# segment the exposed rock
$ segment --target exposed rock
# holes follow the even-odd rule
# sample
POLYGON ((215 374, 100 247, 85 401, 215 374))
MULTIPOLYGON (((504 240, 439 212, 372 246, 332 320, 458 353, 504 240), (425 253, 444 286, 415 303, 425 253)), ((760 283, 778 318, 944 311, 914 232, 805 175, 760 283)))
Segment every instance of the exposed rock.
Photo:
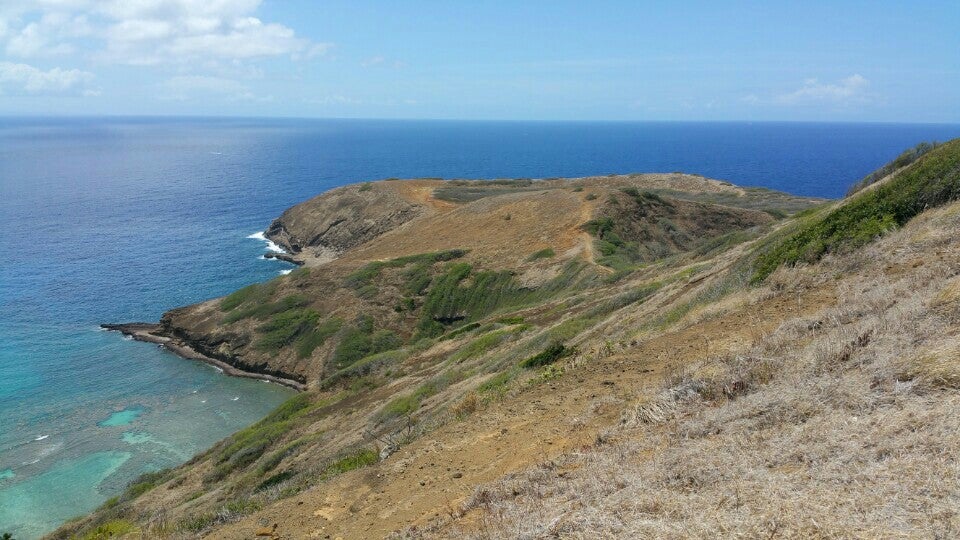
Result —
POLYGON ((294 256, 287 253, 268 252, 264 254, 264 258, 269 259, 274 259, 283 261, 298 265, 299 266, 304 264, 303 260, 299 259, 294 256))
POLYGON ((374 238, 399 226, 423 213, 423 206, 403 198, 395 190, 378 183, 352 185, 335 189, 290 208, 272 223, 265 233, 267 237, 291 253, 316 253, 329 256, 330 252, 339 253, 367 242, 374 238))

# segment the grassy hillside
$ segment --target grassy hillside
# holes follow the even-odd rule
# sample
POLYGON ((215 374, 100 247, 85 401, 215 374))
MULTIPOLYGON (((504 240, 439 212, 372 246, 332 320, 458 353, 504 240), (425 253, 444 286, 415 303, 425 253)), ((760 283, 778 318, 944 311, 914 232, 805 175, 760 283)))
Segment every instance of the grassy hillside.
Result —
MULTIPOLYGON (((310 386, 275 412, 178 468, 146 476, 100 510, 61 529, 53 536, 68 539, 115 528, 118 536, 248 538, 267 525, 266 536, 298 538, 463 537, 706 537, 737 530, 751 537, 950 536, 960 523, 950 509, 959 498, 953 406, 957 400, 958 313, 960 141, 935 148, 882 183, 830 205, 685 175, 449 184, 382 182, 349 196, 376 197, 379 189, 416 200, 422 214, 320 266, 312 263, 288 276, 206 303, 174 311, 166 320, 171 329, 213 354, 301 374, 310 386)), ((309 212, 324 213, 315 199, 309 212)))
MULTIPOLYGON (((903 225, 923 211, 941 206, 960 198, 960 140, 954 140, 935 149, 929 150, 893 177, 872 189, 855 194, 841 205, 805 216, 782 238, 775 238, 756 260, 754 281, 762 281, 782 264, 793 265, 799 262, 815 262, 828 253, 840 254, 851 251, 903 225)), ((905 155, 912 157, 919 152, 913 151, 905 155)))

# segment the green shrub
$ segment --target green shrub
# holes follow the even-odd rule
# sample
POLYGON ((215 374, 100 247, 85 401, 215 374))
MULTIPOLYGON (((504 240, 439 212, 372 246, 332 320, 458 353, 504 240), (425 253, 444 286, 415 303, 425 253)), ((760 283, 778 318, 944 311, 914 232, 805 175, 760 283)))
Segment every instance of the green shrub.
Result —
POLYGON ((847 196, 852 195, 873 184, 901 168, 909 165, 927 153, 938 147, 941 143, 935 142, 922 142, 915 146, 903 152, 892 161, 872 172, 852 186, 848 191, 847 196))
POLYGON ((459 327, 445 334, 439 338, 439 341, 446 341, 457 337, 464 334, 480 328, 481 324, 477 322, 472 322, 459 327))
POLYGON ((325 468, 321 476, 324 479, 340 474, 368 466, 379 461, 379 456, 376 450, 369 448, 362 448, 353 453, 336 460, 325 468))
POLYGON ((342 320, 338 318, 332 318, 324 321, 312 329, 305 332, 296 343, 297 353, 298 358, 306 358, 312 355, 314 350, 325 343, 327 339, 339 331, 342 325, 342 320))
POLYGON ((539 353, 522 361, 521 367, 529 369, 554 363, 564 357, 572 354, 573 350, 567 347, 562 342, 555 342, 539 353))
POLYGON ((308 309, 295 309, 276 314, 265 324, 256 329, 264 334, 255 345, 258 349, 266 351, 274 351, 291 344, 307 334, 312 336, 311 332, 315 332, 320 316, 318 312, 308 309))
MULTIPOLYGON (((516 328, 510 328, 486 333, 460 348, 449 359, 454 362, 461 362, 468 359, 480 356, 507 341, 519 333, 516 328)), ((521 327, 520 331, 524 330, 521 327)))
POLYGON ((230 324, 243 319, 250 318, 255 318, 259 320, 264 320, 273 315, 309 305, 310 300, 304 296, 300 295, 289 295, 275 302, 262 302, 254 303, 248 307, 230 312, 223 320, 223 324, 230 324))
POLYGON ((778 237, 758 250, 752 279, 754 283, 762 281, 781 265, 793 265, 799 262, 815 262, 828 253, 843 253, 857 248, 890 231, 903 225, 922 211, 960 199, 960 139, 955 139, 932 150, 887 182, 871 190, 860 192, 840 206, 800 220, 784 237, 778 237))
POLYGON ((248 303, 264 303, 275 292, 277 284, 274 280, 266 283, 253 284, 238 290, 224 298, 220 304, 221 311, 230 311, 243 304, 248 303))
POLYGON ((372 190, 372 184, 368 182, 361 184, 359 188, 358 189, 359 192, 364 192, 372 190))
POLYGON ((420 408, 420 398, 411 394, 412 395, 403 396, 396 398, 387 403, 377 415, 378 422, 384 422, 391 419, 411 414, 420 408))
POLYGON ((134 532, 136 528, 133 523, 126 520, 118 519, 105 522, 99 525, 94 529, 79 537, 80 540, 106 540, 134 532))
POLYGON ((435 263, 459 258, 464 256, 468 251, 460 249, 454 249, 445 251, 420 254, 401 257, 387 261, 375 261, 369 263, 347 276, 346 282, 348 286, 357 290, 372 284, 373 280, 386 268, 401 268, 413 264, 426 268, 435 263))
POLYGON ((194 532, 199 532, 217 523, 217 515, 211 512, 208 512, 196 515, 192 515, 182 519, 178 522, 177 527, 182 530, 194 532))
POLYGON ((517 373, 515 370, 508 370, 495 375, 482 383, 478 386, 477 391, 483 394, 503 394, 508 383, 516 377, 517 373))
POLYGON ((566 266, 559 276, 537 289, 523 287, 510 271, 474 271, 471 265, 464 263, 451 264, 445 273, 434 280, 425 298, 418 326, 419 336, 432 337, 441 336, 452 323, 474 321, 500 309, 517 307, 540 302, 574 286, 575 281, 582 268, 580 263, 572 262, 566 266))
POLYGON ((262 420, 254 426, 267 425, 282 422, 292 419, 302 411, 310 407, 314 399, 310 393, 299 393, 288 399, 271 412, 262 420))
POLYGON ((296 471, 290 470, 286 470, 275 474, 269 477, 264 480, 254 488, 254 492, 259 492, 288 480, 296 475, 296 471))
POLYGON ((545 248, 533 253, 528 257, 527 261, 533 261, 541 259, 550 258, 554 257, 556 255, 555 251, 551 248, 545 248))
POLYGON ((350 328, 344 335, 333 354, 331 361, 336 369, 342 369, 364 358, 374 354, 398 348, 402 345, 402 341, 398 335, 392 331, 384 329, 374 331, 372 318, 368 316, 362 316, 357 319, 354 327, 350 328))
POLYGON ((339 383, 345 380, 363 377, 385 366, 393 364, 403 360, 407 355, 407 351, 394 349, 370 355, 343 368, 337 371, 322 381, 321 387, 325 389, 330 388, 339 383))

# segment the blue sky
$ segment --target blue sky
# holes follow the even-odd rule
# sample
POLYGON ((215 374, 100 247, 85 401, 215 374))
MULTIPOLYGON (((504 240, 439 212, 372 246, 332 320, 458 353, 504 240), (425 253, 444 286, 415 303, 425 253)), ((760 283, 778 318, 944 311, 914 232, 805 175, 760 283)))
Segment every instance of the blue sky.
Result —
POLYGON ((320 117, 577 120, 739 120, 960 122, 960 5, 955 2, 688 2, 532 1, 526 2, 223 0, 0 0, 0 114, 222 115, 320 117))

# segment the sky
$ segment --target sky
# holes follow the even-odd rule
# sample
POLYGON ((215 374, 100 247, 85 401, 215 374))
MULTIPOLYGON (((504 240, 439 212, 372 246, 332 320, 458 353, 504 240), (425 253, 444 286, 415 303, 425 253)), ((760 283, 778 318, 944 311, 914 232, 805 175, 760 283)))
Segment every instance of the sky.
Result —
POLYGON ((960 4, 957 0, 920 2, 842 1, 775 2, 513 1, 131 0, 0 0, 0 115, 162 115, 523 120, 768 121, 960 122, 960 4))

